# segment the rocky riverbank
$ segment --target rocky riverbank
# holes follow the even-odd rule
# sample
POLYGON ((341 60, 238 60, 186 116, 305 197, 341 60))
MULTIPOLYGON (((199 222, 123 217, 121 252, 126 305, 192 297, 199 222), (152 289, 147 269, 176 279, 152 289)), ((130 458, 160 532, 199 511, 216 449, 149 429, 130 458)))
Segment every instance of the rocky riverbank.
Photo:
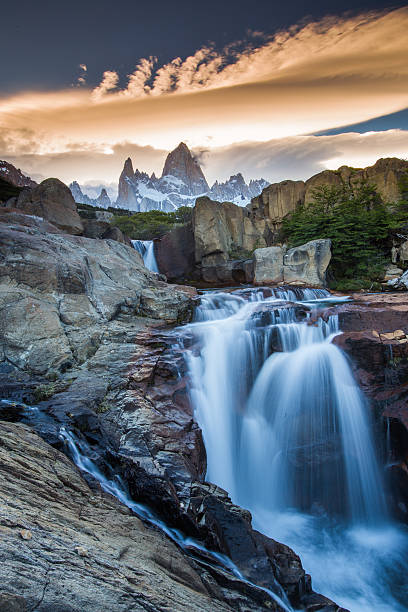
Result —
POLYGON ((314 592, 296 553, 252 529, 250 513, 232 504, 227 493, 205 481, 206 459, 202 438, 189 403, 183 371, 183 355, 171 332, 173 325, 190 320, 196 292, 193 288, 169 285, 145 268, 138 253, 124 243, 73 235, 36 216, 10 209, 0 216, 1 396, 15 403, 2 403, 0 418, 15 424, 2 423, 3 481, 1 526, 6 535, 2 555, 5 579, 0 590, 1 601, 11 610, 97 610, 102 600, 113 610, 163 609, 184 610, 187 606, 197 610, 245 610, 280 609, 268 595, 207 563, 198 567, 161 535, 149 529, 91 483, 91 489, 71 463, 52 446, 64 451, 59 432, 63 425, 90 444, 95 458, 102 466, 109 460, 124 478, 133 497, 151 506, 166 522, 201 540, 207 547, 227 554, 250 582, 269 588, 277 579, 295 606, 311 610, 339 610, 336 605, 314 592), (22 403, 36 405, 43 417, 32 423, 37 432, 17 423, 24 412, 22 403), (14 579, 9 567, 18 567, 19 580, 14 579))

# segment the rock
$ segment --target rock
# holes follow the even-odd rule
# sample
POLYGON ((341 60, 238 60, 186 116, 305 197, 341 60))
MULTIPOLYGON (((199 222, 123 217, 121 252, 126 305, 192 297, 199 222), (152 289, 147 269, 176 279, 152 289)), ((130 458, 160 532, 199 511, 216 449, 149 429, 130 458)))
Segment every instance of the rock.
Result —
POLYGON ((327 239, 311 241, 301 246, 290 249, 284 254, 284 281, 288 283, 294 282, 303 284, 314 287, 324 287, 326 271, 331 258, 331 241, 327 239))
POLYGON ((259 228, 251 218, 248 210, 228 202, 221 203, 213 201, 206 197, 202 197, 197 199, 193 214, 193 228, 195 244, 195 263, 203 267, 210 266, 216 266, 224 263, 230 259, 239 259, 230 255, 232 251, 244 254, 251 252, 257 246, 266 246, 266 241, 259 228))
POLYGON ((170 176, 180 180, 186 185, 192 195, 195 196, 209 191, 209 187, 202 171, 197 161, 192 155, 185 143, 181 142, 178 147, 168 154, 164 166, 162 174, 162 179, 167 176, 170 176))
POLYGON ((193 229, 191 222, 183 226, 178 227, 167 233, 159 240, 155 242, 155 256, 159 270, 172 282, 182 282, 193 277, 195 258, 195 250, 193 229))
POLYGON ((105 208, 107 208, 111 206, 111 201, 109 196, 105 188, 102 188, 101 191, 100 195, 96 198, 96 205, 105 208))
POLYGON ((83 229, 83 235, 89 238, 95 238, 101 239, 104 235, 109 229, 111 227, 109 222, 95 219, 90 219, 84 218, 86 219, 82 219, 83 229))
POLYGON ((408 288, 408 270, 406 270, 401 276, 388 280, 387 285, 390 288, 394 290, 407 290, 408 288))
POLYGON ((275 231, 284 217, 289 213, 294 211, 298 206, 304 202, 306 188, 304 181, 298 181, 286 180, 279 183, 275 183, 270 185, 263 190, 260 195, 252 200, 250 206, 251 212, 256 216, 262 218, 267 218, 271 223, 275 231))
POLYGON ((403 242, 399 248, 399 257, 401 262, 405 264, 408 260, 408 240, 407 240, 403 242))
POLYGON ((398 278, 403 274, 403 270, 399 268, 394 264, 390 264, 386 267, 383 281, 386 282, 390 280, 398 278))
POLYGON ((0 359, 5 359, 20 368, 43 374, 50 370, 64 371, 94 352, 100 338, 109 322, 121 317, 148 317, 169 322, 184 321, 191 315, 191 301, 188 292, 160 281, 144 267, 139 254, 132 248, 111 240, 96 240, 59 233, 55 228, 53 233, 49 232, 50 224, 30 217, 10 213, 2 216, 10 223, 2 223, 0 214, 0 309, 2 313, 0 325, 0 359), (24 216, 24 224, 19 223, 24 216))
POLYGON ((274 283, 281 283, 284 279, 284 273, 283 260, 286 249, 279 246, 269 247, 254 250, 254 284, 259 285, 274 283))
POLYGON ((0 484, 2 492, 0 522, 2 541, 0 552, 0 610, 12 612, 58 610, 100 612, 101 607, 119 612, 128 610, 160 612, 171 603, 171 610, 185 610, 189 608, 210 612, 278 610, 276 604, 257 589, 248 587, 238 580, 228 579, 224 572, 215 568, 213 574, 186 555, 159 531, 145 525, 124 506, 94 485, 91 489, 73 465, 63 454, 49 446, 25 425, 0 422, 0 484), (29 542, 17 537, 21 523, 35 535, 29 542))
POLYGON ((24 189, 19 195, 14 207, 21 210, 25 213, 41 217, 65 232, 76 235, 83 233, 83 226, 77 211, 76 205, 69 188, 57 179, 50 178, 45 180, 39 185, 31 189, 24 189))
POLYGON ((383 448, 388 449, 389 454, 386 458, 389 496, 388 505, 397 519, 408 523, 408 498, 406 491, 408 468, 408 395, 406 382, 408 378, 408 302, 407 293, 385 294, 353 294, 353 302, 337 306, 328 310, 325 316, 336 314, 343 333, 335 337, 333 342, 342 348, 350 357, 356 379, 370 403, 374 423, 379 437, 384 436, 383 448))
POLYGON ((352 186, 365 181, 375 186, 385 203, 397 202, 400 197, 399 181, 408 169, 408 162, 397 158, 380 159, 372 166, 363 169, 359 169, 343 166, 336 170, 325 170, 313 176, 306 181, 284 181, 270 185, 264 189, 260 195, 252 200, 248 208, 253 216, 267 220, 270 230, 275 232, 286 215, 294 211, 299 205, 313 202, 315 189, 324 185, 335 186, 348 185, 352 186))
POLYGON ((287 250, 285 246, 278 246, 259 249, 254 250, 254 281, 256 285, 280 283, 284 282, 316 287, 325 287, 325 274, 331 258, 330 245, 330 240, 315 240, 298 247, 287 250))
POLYGON ((4 160, 0 160, 0 178, 2 178, 13 185, 19 187, 24 187, 33 188, 37 186, 37 183, 27 176, 22 173, 20 169, 14 168, 16 167, 4 160))

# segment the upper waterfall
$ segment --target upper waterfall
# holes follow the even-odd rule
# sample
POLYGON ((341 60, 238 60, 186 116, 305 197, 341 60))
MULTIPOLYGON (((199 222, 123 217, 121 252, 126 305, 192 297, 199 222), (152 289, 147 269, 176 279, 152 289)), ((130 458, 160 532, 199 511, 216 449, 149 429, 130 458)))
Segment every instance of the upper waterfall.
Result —
POLYGON ((149 269, 154 272, 159 273, 159 272, 154 252, 154 242, 151 240, 147 241, 139 240, 131 240, 133 246, 141 255, 143 259, 145 266, 149 269))

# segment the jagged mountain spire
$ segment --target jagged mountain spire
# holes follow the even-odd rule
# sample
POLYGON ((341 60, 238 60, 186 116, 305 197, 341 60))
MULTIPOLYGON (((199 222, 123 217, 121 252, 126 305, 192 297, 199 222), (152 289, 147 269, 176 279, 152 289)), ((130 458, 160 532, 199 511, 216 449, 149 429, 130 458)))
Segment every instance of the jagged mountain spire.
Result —
POLYGON ((193 156, 185 143, 181 142, 173 151, 169 153, 166 159, 162 174, 162 178, 166 176, 172 176, 183 181, 187 186, 193 195, 197 195, 205 193, 210 189, 198 162, 193 156))

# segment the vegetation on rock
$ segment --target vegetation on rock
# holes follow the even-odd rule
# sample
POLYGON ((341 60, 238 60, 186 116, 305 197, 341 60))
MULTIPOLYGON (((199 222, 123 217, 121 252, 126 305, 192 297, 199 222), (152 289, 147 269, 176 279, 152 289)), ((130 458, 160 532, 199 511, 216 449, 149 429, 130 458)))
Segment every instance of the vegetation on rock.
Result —
POLYGON ((320 186, 313 191, 314 202, 299 206, 297 210, 285 217, 282 224, 281 238, 288 242, 290 246, 297 246, 314 239, 329 238, 332 242, 332 258, 330 266, 331 278, 330 287, 341 290, 372 289, 380 287, 377 283, 384 277, 384 268, 389 256, 393 236, 408 220, 408 201, 404 200, 408 192, 408 174, 401 182, 402 200, 391 206, 385 205, 374 186, 364 182, 352 186, 345 184, 338 186, 320 186))
POLYGON ((112 224, 120 229, 121 231, 132 239, 149 240, 160 237, 175 227, 182 225, 190 221, 192 214, 192 209, 189 207, 179 207, 176 211, 168 213, 157 210, 132 214, 133 215, 116 215, 112 221, 112 224))

